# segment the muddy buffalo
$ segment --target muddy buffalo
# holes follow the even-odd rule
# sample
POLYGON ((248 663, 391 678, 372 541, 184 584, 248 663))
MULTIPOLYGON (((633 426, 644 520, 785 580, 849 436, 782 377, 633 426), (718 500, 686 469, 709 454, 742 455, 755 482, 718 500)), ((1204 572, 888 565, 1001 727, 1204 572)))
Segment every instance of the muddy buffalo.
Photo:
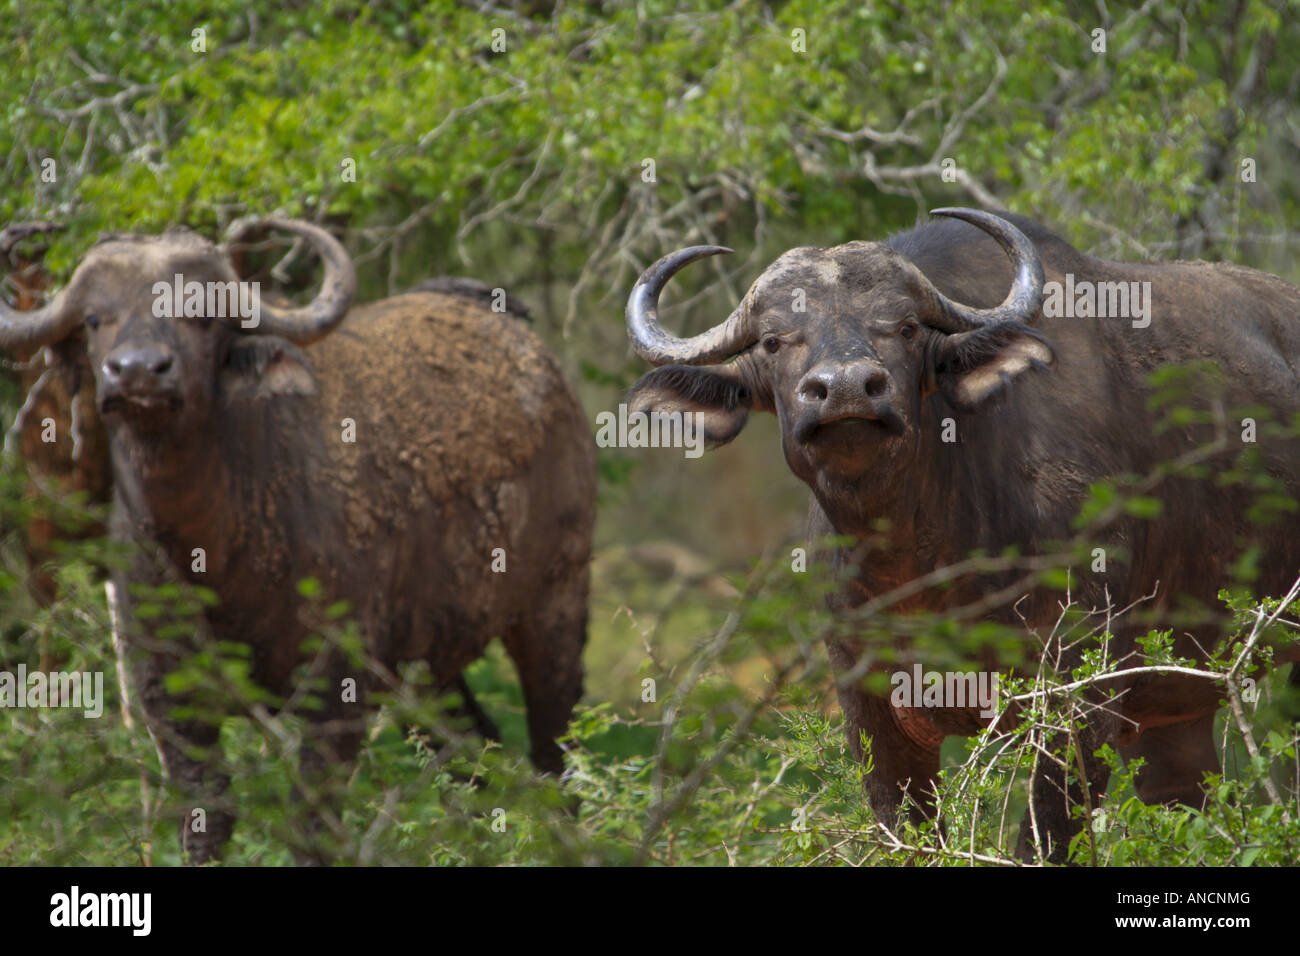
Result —
MULTIPOLYGON (((516 666, 525 698, 533 761, 544 772, 563 770, 558 744, 581 690, 595 481, 594 449, 586 418, 557 361, 523 322, 458 295, 416 292, 351 309, 356 276, 345 250, 327 231, 303 221, 270 219, 236 227, 232 244, 255 228, 289 231, 315 248, 326 268, 315 300, 300 308, 273 306, 239 284, 226 250, 188 231, 108 237, 86 253, 67 286, 43 309, 22 313, 0 306, 0 349, 29 350, 85 331, 96 402, 106 427, 113 477, 112 534, 139 546, 116 591, 125 600, 128 584, 186 580, 213 590, 220 602, 205 614, 211 636, 251 647, 251 678, 276 695, 289 695, 312 622, 297 591, 299 581, 315 578, 327 600, 347 600, 376 669, 355 667, 340 653, 327 654, 317 670, 329 682, 302 757, 310 765, 353 758, 362 736, 368 675, 407 661, 426 661, 438 688, 463 687, 462 671, 499 635, 516 666)), ((182 840, 194 862, 218 856, 234 824, 221 796, 229 781, 199 752, 218 743, 217 720, 179 722, 169 713, 184 699, 171 696, 162 680, 186 647, 154 637, 127 609, 125 614, 137 688, 168 772, 207 813, 204 833, 181 824, 182 840)))
MULTIPOLYGON (((1205 428, 1157 429, 1148 374, 1165 365, 1209 358, 1227 372, 1223 406, 1265 408, 1274 421, 1289 422, 1300 406, 1300 290, 1275 276, 1231 265, 1200 263, 1124 264, 1088 257, 1030 220, 969 210, 940 210, 947 218, 882 242, 793 249, 768 266, 724 323, 690 339, 669 335, 656 319, 659 294, 669 278, 689 262, 728 250, 710 246, 685 248, 658 261, 641 276, 627 303, 627 326, 637 354, 657 366, 632 387, 633 410, 698 413, 713 446, 735 438, 753 409, 777 415, 787 466, 812 489, 810 532, 850 536, 859 542, 833 558, 857 573, 837 603, 851 608, 980 549, 995 555, 1011 545, 1032 555, 1069 538, 1091 482, 1123 474, 1146 475, 1204 442, 1205 428)), ((1239 555, 1257 547, 1258 592, 1281 595, 1300 571, 1300 517, 1282 509, 1269 524, 1251 520, 1251 489, 1183 476, 1169 478, 1150 493, 1164 504, 1158 520, 1128 516, 1110 528, 1115 556, 1102 572, 1077 574, 1073 598, 1085 607, 1124 607, 1153 593, 1157 612, 1184 608, 1189 598, 1210 609, 1239 555)), ((1133 678, 1116 708, 1095 714, 1081 740, 1090 794, 1104 793, 1108 770, 1093 753, 1106 740, 1147 763, 1137 782, 1142 799, 1200 805, 1202 773, 1218 767, 1211 730, 1223 689, 1211 681, 1133 678)), ((972 708, 891 706, 891 700, 842 679, 838 691, 856 754, 861 731, 871 736, 875 769, 865 781, 877 817, 892 823, 907 782, 925 813, 944 735, 968 735, 987 722, 972 708)), ((1044 759, 1031 791, 1037 822, 1053 860, 1063 859, 1073 831, 1065 793, 1077 807, 1083 796, 1060 767, 1044 759)), ((1282 495, 1300 493, 1300 442, 1291 434, 1258 439, 1266 471, 1282 495)), ((911 606, 938 612, 974 602, 1006 582, 994 577, 967 577, 951 589, 925 591, 911 606)), ((1217 622, 1178 627, 1174 652, 1197 659, 1221 638, 1217 622)), ((1016 608, 1045 635, 1060 612, 1058 594, 1039 589, 1016 608)), ((841 674, 853 670, 868 648, 853 638, 830 643, 830 660, 841 674)), ((1143 628, 1118 628, 1119 653, 1127 655, 1143 628)), ((1242 451, 1234 423, 1219 466, 1242 451)))
MULTIPOLYGON (((88 515, 72 523, 65 514, 61 524, 43 508, 42 494, 60 498, 72 492, 95 509, 112 503, 112 472, 106 435, 94 395, 94 374, 87 355, 85 329, 78 329, 48 347, 17 349, 9 359, 0 354, 0 373, 12 373, 25 398, 14 444, 30 470, 29 492, 38 508, 24 529, 23 546, 32 569, 27 579, 33 596, 44 606, 55 600, 56 585, 50 569, 63 543, 103 536, 105 526, 88 515)), ((39 259, 43 249, 25 255, 19 247, 25 239, 63 229, 58 223, 42 222, 15 223, 0 231, 0 255, 13 269, 8 278, 15 290, 14 305, 22 311, 35 308, 51 282, 39 259)), ((455 276, 441 276, 423 280, 410 288, 408 292, 433 292, 468 300, 499 313, 504 312, 531 323, 531 313, 523 302, 477 279, 455 276)), ((232 257, 238 265, 244 256, 232 257)))

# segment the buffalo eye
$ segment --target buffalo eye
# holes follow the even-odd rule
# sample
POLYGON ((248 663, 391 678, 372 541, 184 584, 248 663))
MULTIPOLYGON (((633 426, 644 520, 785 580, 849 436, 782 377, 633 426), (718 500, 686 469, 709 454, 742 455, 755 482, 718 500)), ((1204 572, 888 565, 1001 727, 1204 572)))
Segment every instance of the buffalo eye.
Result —
POLYGON ((99 318, 93 314, 86 317, 86 325, 92 330, 98 329, 99 324, 99 318))
POLYGON ((912 341, 915 337, 917 333, 917 326, 913 323, 907 323, 901 328, 900 333, 905 340, 912 341))
POLYGON ((781 343, 779 338, 776 336, 767 336, 763 342, 763 346, 768 353, 774 353, 778 351, 781 343))

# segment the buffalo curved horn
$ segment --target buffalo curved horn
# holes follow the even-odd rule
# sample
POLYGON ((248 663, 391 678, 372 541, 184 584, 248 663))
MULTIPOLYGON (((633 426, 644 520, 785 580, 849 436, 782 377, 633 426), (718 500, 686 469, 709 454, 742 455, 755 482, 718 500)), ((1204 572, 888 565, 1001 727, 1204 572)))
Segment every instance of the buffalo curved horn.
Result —
POLYGON ((666 283, 687 264, 712 255, 732 253, 730 248, 704 245, 684 248, 661 258, 643 272, 629 295, 626 310, 627 329, 634 349, 641 358, 657 366, 672 364, 698 365, 713 364, 726 360, 753 344, 758 339, 739 307, 723 322, 708 331, 689 338, 679 338, 664 330, 659 322, 657 314, 659 296, 666 283))
POLYGON ((939 208, 931 211, 931 215, 949 217, 965 221, 979 228, 995 239, 1011 259, 1015 276, 1010 292, 1001 304, 989 309, 981 309, 959 304, 947 298, 922 277, 939 304, 938 314, 927 320, 927 324, 946 332, 959 333, 1005 322, 1027 323, 1040 309, 1044 294, 1044 274, 1040 258, 1034 245, 1019 229, 1005 219, 987 212, 966 208, 939 208))
MULTIPOLYGON (((81 318, 69 305, 65 289, 57 294, 53 300, 40 309, 25 311, 14 310, 0 298, 0 349, 31 351, 61 339, 79 325, 81 318)), ((11 224, 0 233, 0 243, 6 256, 18 240, 34 234, 59 230, 63 228, 50 222, 11 224)))
POLYGON ((347 314, 356 291, 356 273, 346 250, 329 232, 313 224, 297 219, 269 217, 240 219, 231 225, 226 234, 225 243, 227 247, 237 244, 250 232, 264 228, 286 231, 306 239, 318 253, 324 265, 325 273, 319 293, 310 303, 299 308, 281 309, 264 303, 260 305, 261 319, 257 331, 281 336, 298 345, 306 345, 321 339, 336 327, 347 314))

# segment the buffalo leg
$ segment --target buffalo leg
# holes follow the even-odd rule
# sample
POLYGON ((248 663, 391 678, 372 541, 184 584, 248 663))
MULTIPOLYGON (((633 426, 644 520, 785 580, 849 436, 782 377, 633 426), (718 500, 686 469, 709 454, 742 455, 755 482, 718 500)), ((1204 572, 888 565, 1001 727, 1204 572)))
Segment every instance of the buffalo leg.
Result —
POLYGON ((450 716, 468 721, 477 733, 485 740, 501 741, 501 733, 496 723, 477 701, 462 671, 445 689, 456 693, 460 698, 460 703, 450 710, 450 716))
POLYGON ((340 797, 338 789, 347 776, 342 768, 351 768, 355 761, 366 730, 370 709, 367 705, 365 680, 346 664, 341 653, 335 651, 326 657, 322 670, 326 675, 321 709, 305 713, 307 719, 299 752, 299 775, 301 783, 292 789, 292 798, 296 804, 308 799, 305 837, 293 851, 298 865, 323 865, 330 862, 329 842, 346 838, 339 832, 328 838, 327 816, 338 822, 340 797), (345 697, 341 690, 345 679, 357 680, 356 694, 345 697))
POLYGON ((566 602, 533 619, 523 622, 506 634, 506 648, 517 669, 525 701, 533 764, 542 772, 559 776, 564 770, 562 751, 556 740, 567 731, 573 710, 582 694, 583 678, 581 655, 586 633, 585 589, 579 602, 566 602))
POLYGON ((158 734, 158 743, 166 773, 185 797, 178 822, 182 851, 187 863, 199 865, 222 858, 226 846, 233 832, 234 816, 226 807, 225 793, 230 782, 230 775, 214 770, 212 756, 197 759, 191 755, 197 751, 214 752, 219 747, 219 727, 209 724, 163 725, 158 734))
MULTIPOLYGON (((920 742, 902 730, 889 698, 867 693, 859 687, 837 685, 838 698, 845 716, 851 752, 860 763, 865 757, 860 737, 865 733, 870 739, 871 772, 864 777, 864 784, 872 811, 880 822, 891 829, 895 826, 905 790, 912 799, 911 820, 918 823, 934 814, 933 783, 939 771, 941 738, 920 742)), ((828 654, 835 670, 841 673, 852 670, 859 656, 841 643, 828 643, 828 654)))
MULTIPOLYGON (((121 624, 123 670, 131 675, 147 726, 158 752, 164 777, 178 790, 183 801, 178 820, 182 854, 186 862, 197 865, 221 858, 234 826, 235 818, 225 795, 231 779, 220 767, 220 715, 208 714, 205 719, 177 720, 173 711, 193 704, 186 697, 168 694, 163 681, 191 650, 186 641, 159 641, 131 614, 127 579, 114 576, 114 590, 118 603, 113 617, 121 624)), ((142 559, 131 579, 157 584, 158 580, 147 575, 150 566, 142 559)))
POLYGON ((850 748, 859 761, 864 760, 859 731, 865 732, 870 739, 871 772, 864 779, 871 808, 880 822, 891 828, 897 823, 897 815, 905 791, 912 801, 910 819, 914 824, 933 817, 935 808, 933 788, 940 766, 939 745, 928 746, 912 739, 898 727, 889 698, 856 691, 841 690, 839 696, 850 734, 850 748))
POLYGON ((1103 715, 1095 716, 1079 730, 1076 741, 1077 753, 1071 752, 1064 736, 1058 734, 1048 738, 1046 748, 1051 753, 1040 753, 1030 789, 1032 812, 1027 811, 1019 832, 1018 855, 1027 862, 1038 858, 1034 837, 1035 823, 1045 859, 1050 863, 1063 864, 1068 860, 1070 842, 1091 818, 1091 810, 1099 805, 1109 781, 1109 768, 1095 753, 1113 732, 1113 721, 1103 715), (1078 771, 1081 762, 1088 791, 1086 795, 1078 771), (1080 807, 1084 808, 1081 814, 1075 812, 1080 807))
POLYGON ((329 829, 324 818, 327 814, 338 820, 339 799, 330 776, 331 767, 350 766, 356 758, 363 734, 359 732, 342 732, 314 733, 309 730, 308 737, 304 739, 299 756, 299 772, 303 786, 292 787, 291 798, 295 805, 301 804, 306 796, 302 787, 309 788, 312 804, 306 812, 304 834, 294 847, 295 862, 300 866, 329 865, 332 855, 326 843, 338 839, 324 836, 329 829))
POLYGON ((1140 757, 1145 759, 1145 764, 1138 772, 1135 782, 1138 797, 1146 804, 1182 804, 1199 810, 1204 804, 1205 794, 1202 785, 1204 773, 1218 773, 1220 764, 1213 738, 1214 712, 1188 721, 1155 727, 1142 732, 1134 743, 1120 750, 1126 762, 1140 757))
MULTIPOLYGON (((444 694, 454 692, 460 699, 459 703, 445 711, 445 716, 453 721, 452 727, 467 723, 483 740, 500 741, 502 737, 498 725, 477 701, 462 671, 453 680, 440 684, 439 693, 444 694)), ((445 732, 448 726, 444 719, 438 727, 424 728, 434 746, 444 755, 449 755, 454 749, 454 734, 445 732)), ((465 781, 473 780, 475 785, 481 787, 486 785, 486 780, 481 777, 465 775, 462 770, 452 769, 451 774, 454 779, 465 781)), ((410 731, 417 731, 421 728, 411 726, 410 731)))
POLYGON ((179 791, 183 801, 178 821, 182 852, 187 862, 197 865, 221 858, 235 825, 225 796, 230 780, 229 775, 219 770, 219 723, 197 721, 177 722, 168 713, 185 702, 163 692, 162 679, 167 670, 163 656, 154 654, 137 680, 146 719, 160 756, 164 775, 179 791))

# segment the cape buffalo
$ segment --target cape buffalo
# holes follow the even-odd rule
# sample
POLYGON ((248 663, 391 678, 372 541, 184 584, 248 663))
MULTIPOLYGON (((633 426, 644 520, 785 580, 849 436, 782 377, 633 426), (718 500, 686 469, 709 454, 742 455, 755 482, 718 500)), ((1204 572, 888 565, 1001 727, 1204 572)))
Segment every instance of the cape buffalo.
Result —
MULTIPOLYGON (((540 770, 558 774, 564 767, 557 742, 581 693, 595 480, 594 447, 583 410, 555 359, 523 322, 462 297, 435 293, 406 294, 350 310, 356 275, 344 249, 327 231, 306 222, 277 218, 233 226, 232 245, 254 228, 285 230, 312 245, 326 264, 322 288, 312 302, 300 308, 277 307, 243 292, 225 250, 188 231, 110 237, 88 251, 65 288, 45 308, 20 314, 0 305, 0 348, 19 349, 54 343, 84 327, 113 469, 112 534, 140 545, 118 588, 181 579, 211 588, 220 602, 204 614, 212 637, 251 646, 251 678, 281 698, 294 691, 301 643, 313 630, 297 593, 298 582, 315 578, 328 601, 347 600, 372 660, 390 670, 401 661, 426 661, 439 688, 455 685, 492 638, 500 636, 517 668, 525 699, 533 761, 540 770)), ((168 772, 207 814, 204 833, 181 824, 182 841, 193 862, 219 856, 235 819, 221 796, 229 781, 198 753, 219 741, 216 722, 176 719, 179 702, 162 682, 186 643, 157 639, 127 611, 137 688, 168 772)), ((301 755, 309 766, 354 757, 363 731, 367 671, 330 652, 319 671, 329 682, 301 755), (355 696, 339 692, 354 679, 355 696)))
MULTIPOLYGON (((17 450, 30 469, 32 495, 82 493, 86 504, 97 506, 112 503, 112 473, 106 437, 93 392, 94 375, 87 356, 85 330, 80 328, 49 347, 16 351, 11 361, 0 355, 0 373, 12 371, 21 395, 26 396, 16 439, 17 450)), ((56 584, 46 564, 57 557, 59 543, 103 536, 104 524, 87 518, 72 526, 61 526, 49 515, 37 512, 24 530, 23 545, 31 570, 28 577, 30 592, 44 606, 55 599, 56 584)), ((16 290, 14 306, 23 311, 36 307, 37 297, 47 288, 49 277, 36 262, 20 260, 15 247, 22 239, 63 228, 47 221, 12 224, 0 233, 0 257, 8 257, 15 270, 9 277, 16 290)), ((474 301, 485 307, 532 322, 528 306, 481 281, 463 277, 441 276, 423 280, 410 288, 408 292, 434 292, 474 301)))
MULTIPOLYGON (((1197 446, 1206 431, 1189 426, 1157 432, 1148 374, 1164 365, 1211 358, 1228 374, 1223 405, 1265 407, 1276 421, 1290 422, 1300 406, 1300 290, 1274 276, 1231 265, 1199 263, 1127 264, 1092 259, 1028 219, 953 208, 935 212, 959 221, 932 223, 886 241, 788 250, 766 269, 725 322, 691 339, 676 338, 659 325, 656 303, 664 284, 687 263, 727 250, 701 245, 667 255, 644 272, 627 301, 627 325, 635 351, 657 367, 635 383, 628 400, 634 411, 697 412, 713 446, 736 437, 752 409, 776 414, 789 469, 811 488, 810 532, 851 536, 859 543, 833 556, 839 566, 858 569, 838 604, 853 607, 977 551, 1041 554, 1050 542, 1067 541, 1091 483, 1126 473, 1142 476, 1197 446), (1096 293, 1116 294, 1124 282, 1128 315, 1097 317, 1096 293), (1094 292, 1094 309, 1061 309, 1062 289, 1094 292)), ((1073 597, 1086 608, 1124 607, 1155 591, 1155 609, 1172 612, 1190 597, 1211 608, 1237 557, 1256 545, 1259 593, 1282 595, 1300 570, 1300 520, 1293 509, 1262 525, 1249 520, 1250 489, 1186 477, 1171 477, 1150 493, 1164 503, 1158 521, 1131 516, 1111 527, 1114 554, 1102 573, 1077 573, 1073 597)), ((1117 709, 1095 715, 1080 741, 1091 795, 1104 793, 1108 770, 1093 753, 1105 740, 1148 762, 1137 783, 1143 800, 1202 804, 1201 774, 1219 767, 1210 731, 1223 689, 1205 680, 1133 678, 1117 709)), ((968 735, 987 723, 974 709, 899 706, 841 678, 838 689, 853 749, 861 760, 860 731, 870 735, 875 769, 865 781, 877 818, 893 823, 904 783, 926 812, 944 735, 968 735)), ((1045 759, 1032 787, 1034 817, 1054 860, 1065 859, 1072 824, 1064 771, 1045 759)), ((1268 474, 1285 495, 1300 492, 1300 443, 1293 435, 1258 439, 1268 474)), ((1005 582, 997 577, 967 577, 949 590, 930 589, 912 600, 912 607, 938 612, 973 602, 1005 582)), ((1059 614, 1059 595, 1042 587, 1015 608, 1046 635, 1059 614)), ((1178 628, 1174 653, 1196 659, 1221 638, 1217 623, 1178 628)), ((853 669, 866 649, 860 640, 831 641, 829 658, 840 673, 853 669)), ((1127 655, 1144 629, 1118 627, 1119 654, 1127 655)), ((1029 854, 1025 825, 1020 853, 1029 854)))
MULTIPOLYGON (((32 475, 30 493, 81 493, 87 505, 108 505, 112 499, 112 474, 107 439, 94 397, 93 374, 86 351, 85 329, 78 329, 48 347, 15 351, 12 361, 0 356, 0 373, 13 370, 22 395, 26 397, 16 438, 17 449, 32 475)), ((105 526, 99 521, 86 519, 73 526, 61 526, 49 515, 37 512, 24 530, 23 544, 31 569, 28 580, 32 595, 44 606, 55 600, 56 584, 45 564, 57 557, 59 542, 103 536, 105 526)), ((39 263, 19 252, 19 244, 33 236, 61 230, 63 226, 49 222, 13 223, 0 232, 0 258, 7 258, 14 270, 8 278, 15 289, 14 306, 23 311, 34 308, 51 280, 39 263)), ((441 276, 423 280, 410 288, 408 292, 434 292, 474 301, 483 306, 531 322, 531 312, 523 302, 481 281, 464 277, 441 276)))

